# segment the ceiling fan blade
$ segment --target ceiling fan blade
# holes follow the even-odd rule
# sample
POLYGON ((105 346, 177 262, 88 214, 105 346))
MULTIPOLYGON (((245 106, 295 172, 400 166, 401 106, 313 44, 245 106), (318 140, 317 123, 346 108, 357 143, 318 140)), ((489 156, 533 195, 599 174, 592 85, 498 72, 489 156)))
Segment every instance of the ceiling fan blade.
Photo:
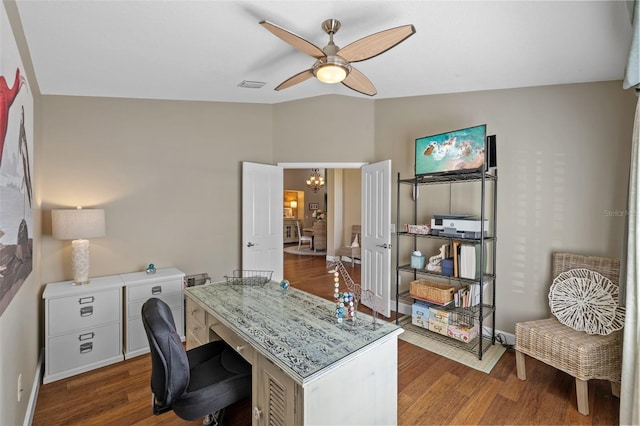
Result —
POLYGON ((338 51, 337 54, 349 62, 357 62, 372 58, 392 48, 416 32, 414 26, 410 24, 382 31, 368 36, 351 43, 338 51))
POLYGON ((373 96, 377 94, 377 90, 370 80, 361 72, 352 66, 350 72, 346 78, 341 83, 353 90, 369 96, 373 96))
POLYGON ((263 19, 259 24, 281 39, 295 48, 317 59, 321 58, 325 56, 323 50, 301 37, 277 25, 263 19))
POLYGON ((285 89, 302 82, 314 76, 313 71, 309 69, 296 74, 283 82, 274 89, 277 91, 285 89))

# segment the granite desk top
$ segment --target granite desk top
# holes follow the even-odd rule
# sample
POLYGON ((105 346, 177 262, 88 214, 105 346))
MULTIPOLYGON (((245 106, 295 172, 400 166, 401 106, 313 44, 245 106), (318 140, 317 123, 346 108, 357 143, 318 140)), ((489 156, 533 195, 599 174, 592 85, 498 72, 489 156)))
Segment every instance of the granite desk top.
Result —
POLYGON ((355 326, 344 322, 339 324, 335 315, 335 303, 291 287, 283 291, 279 284, 273 281, 261 286, 240 285, 223 282, 186 288, 185 292, 216 315, 218 319, 250 343, 253 347, 290 373, 292 377, 301 383, 305 383, 322 370, 374 342, 387 336, 400 334, 403 330, 394 324, 378 319, 375 331, 370 328, 373 318, 369 315, 358 312, 355 326))

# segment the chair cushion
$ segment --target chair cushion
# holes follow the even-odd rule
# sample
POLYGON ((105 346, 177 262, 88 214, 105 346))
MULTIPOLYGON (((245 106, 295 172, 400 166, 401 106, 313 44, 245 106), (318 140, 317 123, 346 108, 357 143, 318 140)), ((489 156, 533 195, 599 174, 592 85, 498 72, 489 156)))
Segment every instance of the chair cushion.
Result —
MULTIPOLYGON (((195 420, 225 407, 239 400, 249 397, 251 393, 251 366, 238 354, 227 346, 220 351, 220 342, 213 342, 196 348, 200 353, 197 358, 201 359, 202 354, 208 350, 212 350, 212 357, 191 367, 189 387, 179 400, 174 401, 173 409, 179 417, 188 420, 195 420)), ((190 356, 190 360, 195 358, 190 356)))
POLYGON ((617 331, 607 335, 590 335, 573 329, 562 324, 555 317, 547 319, 516 323, 516 344, 515 349, 582 380, 597 379, 603 379, 620 383, 620 377, 622 354, 622 341, 621 332, 617 331))
POLYGON ((589 334, 599 334, 606 335, 623 328, 624 322, 624 308, 620 307, 618 301, 618 286, 614 284, 607 278, 597 272, 584 268, 578 268, 560 273, 553 281, 548 295, 551 312, 561 323, 579 331, 583 331, 589 334))

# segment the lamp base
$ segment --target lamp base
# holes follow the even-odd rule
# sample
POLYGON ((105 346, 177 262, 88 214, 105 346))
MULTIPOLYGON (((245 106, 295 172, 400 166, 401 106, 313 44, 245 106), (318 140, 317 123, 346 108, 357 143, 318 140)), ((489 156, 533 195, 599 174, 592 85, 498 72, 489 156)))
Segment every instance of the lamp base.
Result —
POLYGON ((81 239, 81 240, 72 240, 72 268, 74 277, 73 280, 73 285, 86 285, 90 283, 89 276, 89 240, 81 239))

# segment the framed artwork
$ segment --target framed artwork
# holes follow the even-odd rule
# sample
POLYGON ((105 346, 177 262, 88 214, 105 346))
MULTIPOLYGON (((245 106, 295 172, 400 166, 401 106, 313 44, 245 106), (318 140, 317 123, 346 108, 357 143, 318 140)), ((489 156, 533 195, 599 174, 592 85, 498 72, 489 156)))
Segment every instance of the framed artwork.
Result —
POLYGON ((0 61, 0 315, 2 315, 32 270, 33 224, 32 214, 33 192, 32 180, 33 160, 33 99, 7 15, 4 7, 0 7, 0 50, 2 54, 0 61))
POLYGON ((319 204, 317 203, 309 203, 309 210, 315 210, 319 209, 319 204))

